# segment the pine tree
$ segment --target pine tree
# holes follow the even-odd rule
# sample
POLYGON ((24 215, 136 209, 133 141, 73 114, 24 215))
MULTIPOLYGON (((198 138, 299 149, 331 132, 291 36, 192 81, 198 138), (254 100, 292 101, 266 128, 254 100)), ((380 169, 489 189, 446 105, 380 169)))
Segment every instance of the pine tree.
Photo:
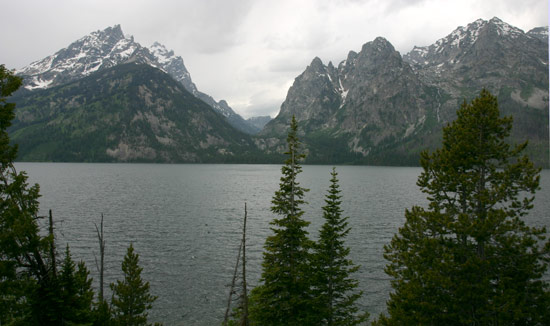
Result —
POLYGON ((32 299, 39 297, 39 292, 50 292, 47 288, 53 284, 51 272, 55 262, 48 262, 48 255, 51 238, 40 236, 37 220, 39 189, 38 185, 28 186, 26 173, 17 171, 13 163, 17 154, 17 146, 11 146, 7 130, 15 116, 14 112, 15 104, 7 102, 7 98, 20 87, 22 80, 6 69, 4 65, 0 65, 0 294, 0 324, 19 323, 36 323, 46 319, 50 309, 41 309, 45 305, 32 299))
POLYGON ((300 152, 300 143, 297 136, 297 122, 293 116, 287 140, 288 149, 285 154, 288 158, 281 170, 282 174, 279 190, 275 192, 272 203, 271 211, 280 216, 271 222, 273 234, 265 240, 262 268, 261 284, 252 291, 250 301, 250 318, 256 325, 309 325, 313 319, 311 291, 310 249, 312 244, 305 229, 310 223, 302 219, 303 212, 300 207, 304 202, 304 193, 309 190, 301 187, 297 181, 297 175, 303 170, 298 162, 306 156, 300 152))
POLYGON ((315 249, 313 265, 315 269, 315 306, 319 320, 318 325, 326 325, 330 326, 341 325, 357 325, 365 321, 368 317, 368 313, 359 314, 356 302, 361 296, 363 292, 357 292, 358 281, 351 276, 359 269, 348 257, 350 250, 343 242, 350 230, 348 226, 347 217, 342 217, 341 198, 336 169, 334 167, 331 174, 330 186, 323 209, 323 216, 325 220, 320 232, 319 239, 316 244, 315 249))
POLYGON ((139 255, 134 252, 132 243, 129 247, 122 263, 122 269, 124 276, 124 281, 117 280, 116 283, 111 283, 110 287, 113 293, 111 303, 112 304, 113 320, 114 325, 134 326, 147 325, 152 325, 147 322, 148 313, 157 297, 150 294, 149 291, 150 287, 149 282, 144 282, 141 275, 143 268, 139 267, 139 255))
POLYGON ((83 262, 78 263, 78 269, 72 259, 68 244, 66 250, 65 257, 59 277, 59 295, 60 305, 62 308, 61 312, 60 325, 89 325, 93 322, 92 309, 93 292, 91 286, 92 280, 89 276, 89 272, 83 262))
POLYGON ((394 290, 387 305, 389 317, 381 316, 380 323, 387 325, 550 325, 550 296, 548 284, 540 279, 547 269, 550 250, 550 241, 543 245, 545 230, 526 226, 522 219, 532 207, 535 192, 539 187, 539 169, 535 168, 526 156, 520 155, 528 143, 512 146, 506 142, 512 127, 512 117, 499 118, 497 99, 484 89, 470 104, 464 103, 457 113, 457 119, 443 129, 443 147, 432 153, 422 152, 421 161, 423 170, 416 184, 428 195, 429 206, 425 208, 416 206, 405 212, 406 222, 385 249, 385 257, 390 261, 385 271, 393 278, 392 285, 394 290))

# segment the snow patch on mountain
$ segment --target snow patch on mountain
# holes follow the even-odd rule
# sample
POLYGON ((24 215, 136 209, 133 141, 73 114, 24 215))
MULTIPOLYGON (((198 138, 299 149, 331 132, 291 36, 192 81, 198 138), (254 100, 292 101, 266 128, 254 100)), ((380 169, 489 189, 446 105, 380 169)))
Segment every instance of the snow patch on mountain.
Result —
POLYGON ((481 19, 476 20, 465 27, 461 26, 457 28, 447 36, 438 40, 432 45, 420 47, 415 46, 410 52, 403 56, 404 60, 412 64, 413 69, 423 66, 434 66, 434 69, 444 69, 444 65, 456 65, 460 60, 455 56, 462 52, 466 49, 473 46, 478 40, 482 31, 486 31, 486 29, 491 28, 491 33, 496 33, 495 37, 507 37, 516 38, 525 34, 521 29, 512 26, 504 22, 498 18, 495 17, 488 21, 481 19))

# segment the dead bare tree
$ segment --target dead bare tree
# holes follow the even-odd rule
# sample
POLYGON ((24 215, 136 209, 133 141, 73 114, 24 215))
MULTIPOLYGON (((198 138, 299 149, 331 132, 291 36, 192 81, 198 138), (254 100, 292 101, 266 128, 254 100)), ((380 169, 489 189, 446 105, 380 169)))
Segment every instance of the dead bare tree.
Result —
POLYGON ((227 303, 226 311, 222 325, 227 326, 228 324, 231 313, 231 304, 233 300, 233 295, 236 291, 236 285, 238 277, 239 266, 242 258, 242 273, 241 277, 242 281, 242 292, 239 297, 239 303, 238 307, 240 310, 240 316, 239 325, 244 326, 249 326, 248 317, 248 299, 246 277, 246 234, 247 212, 247 206, 245 202, 245 210, 242 237, 240 244, 236 262, 231 285, 227 303))
POLYGON ((52 211, 50 208, 49 213, 49 235, 51 240, 50 245, 50 253, 51 265, 52 275, 54 279, 57 277, 56 266, 55 242, 55 237, 54 233, 53 220, 52 211))
POLYGON ((99 275, 99 301, 102 302, 104 301, 104 264, 105 244, 103 227, 104 217, 102 212, 101 217, 100 227, 98 228, 97 224, 94 223, 96 230, 99 242, 100 254, 100 261, 99 264, 96 256, 95 258, 96 268, 98 269, 99 275))

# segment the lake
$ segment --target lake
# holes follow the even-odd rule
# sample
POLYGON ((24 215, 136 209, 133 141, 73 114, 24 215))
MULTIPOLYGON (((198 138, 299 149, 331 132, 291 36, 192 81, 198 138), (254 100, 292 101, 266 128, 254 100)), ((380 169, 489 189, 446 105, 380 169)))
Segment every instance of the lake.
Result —
MULTIPOLYGON (((16 163, 17 169, 27 171, 30 183, 39 183, 41 188, 40 214, 45 216, 50 208, 53 212, 58 249, 62 253, 68 242, 75 262, 84 259, 97 287, 98 273, 94 262, 99 250, 95 228, 103 213, 106 245, 106 285, 121 277, 121 263, 129 244, 133 243, 143 268, 142 277, 151 283, 151 293, 158 296, 150 315, 152 321, 161 321, 166 325, 220 325, 223 319, 234 266, 240 242, 245 202, 248 208, 247 237, 247 276, 250 288, 257 284, 261 271, 261 255, 265 238, 271 234, 268 223, 275 217, 270 211, 271 199, 278 186, 281 174, 279 165, 208 165, 41 163, 16 163)), ((384 311, 390 288, 389 279, 383 270, 386 263, 382 256, 383 249, 404 222, 404 211, 414 205, 426 203, 425 197, 415 184, 421 168, 350 166, 337 166, 343 198, 342 206, 352 228, 346 240, 351 250, 350 257, 361 267, 356 276, 364 293, 359 305, 374 317, 384 311)), ((311 222, 309 234, 314 240, 323 221, 321 208, 329 185, 331 166, 305 166, 298 179, 301 185, 312 190, 307 193, 304 218, 311 222)), ((541 189, 538 193, 534 208, 526 220, 531 225, 549 225, 550 199, 550 170, 542 170, 541 175, 541 189)))

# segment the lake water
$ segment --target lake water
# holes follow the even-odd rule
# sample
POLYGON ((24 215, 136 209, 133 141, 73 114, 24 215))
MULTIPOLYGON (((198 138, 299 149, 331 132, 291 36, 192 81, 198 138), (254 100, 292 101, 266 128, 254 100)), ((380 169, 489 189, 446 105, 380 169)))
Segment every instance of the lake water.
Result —
MULTIPOLYGON (((257 284, 261 271, 261 255, 265 238, 271 234, 268 223, 275 217, 270 211, 271 199, 278 186, 281 174, 279 165, 175 165, 129 164, 17 163, 16 168, 27 171, 31 183, 39 183, 41 188, 41 216, 52 208, 59 251, 63 253, 66 243, 70 245, 74 260, 85 260, 97 287, 98 275, 94 258, 99 252, 94 223, 99 224, 103 212, 106 243, 106 284, 121 277, 121 262, 131 242, 140 256, 140 264, 143 269, 142 277, 150 282, 152 294, 159 296, 149 317, 155 321, 162 321, 166 325, 220 325, 223 318, 234 266, 240 241, 245 202, 248 208, 247 239, 247 277, 251 287, 257 284)), ((374 317, 384 310, 390 289, 389 279, 384 272, 383 246, 388 243, 404 221, 404 210, 416 204, 425 204, 425 197, 415 184, 421 168, 348 166, 338 166, 337 170, 343 197, 343 208, 352 229, 346 241, 351 248, 350 257, 361 267, 356 276, 364 293, 360 306, 374 317)), ((318 229, 323 222, 321 209, 329 183, 331 166, 305 166, 299 180, 302 186, 312 189, 306 194, 305 219, 311 222, 309 230, 311 238, 316 238, 318 229)), ((541 172, 541 189, 538 193, 533 211, 526 219, 530 225, 550 225, 550 170, 541 172)))

